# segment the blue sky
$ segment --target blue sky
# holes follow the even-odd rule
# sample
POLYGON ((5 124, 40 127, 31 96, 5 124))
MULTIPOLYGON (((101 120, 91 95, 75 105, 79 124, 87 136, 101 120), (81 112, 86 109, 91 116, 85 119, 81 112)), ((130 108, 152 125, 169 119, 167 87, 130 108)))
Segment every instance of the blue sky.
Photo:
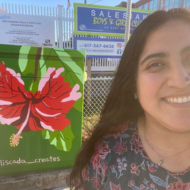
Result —
MULTIPOLYGON (((67 7, 67 0, 0 0, 0 7, 2 2, 3 3, 17 4, 27 5, 44 6, 53 7, 57 7, 57 5, 64 5, 62 6, 67 7)), ((86 0, 88 5, 92 3, 96 5, 114 6, 116 6, 117 5, 123 0, 86 0)), ((84 3, 84 0, 70 0, 71 6, 70 8, 73 8, 73 3, 84 3)), ((136 2, 138 0, 136 0, 132 2, 136 2)))

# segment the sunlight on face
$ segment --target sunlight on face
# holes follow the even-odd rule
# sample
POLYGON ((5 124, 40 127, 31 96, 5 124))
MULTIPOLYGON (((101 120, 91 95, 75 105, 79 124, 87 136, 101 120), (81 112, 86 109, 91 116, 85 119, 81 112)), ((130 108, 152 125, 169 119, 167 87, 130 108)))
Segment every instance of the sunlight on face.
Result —
POLYGON ((162 126, 168 128, 169 130, 182 132, 186 131, 190 131, 190 83, 186 80, 190 73, 190 24, 179 20, 174 20, 168 22, 162 26, 152 33, 148 39, 139 61, 138 73, 137 82, 137 90, 139 101, 141 105, 145 112, 145 116, 147 121, 156 122, 162 126))

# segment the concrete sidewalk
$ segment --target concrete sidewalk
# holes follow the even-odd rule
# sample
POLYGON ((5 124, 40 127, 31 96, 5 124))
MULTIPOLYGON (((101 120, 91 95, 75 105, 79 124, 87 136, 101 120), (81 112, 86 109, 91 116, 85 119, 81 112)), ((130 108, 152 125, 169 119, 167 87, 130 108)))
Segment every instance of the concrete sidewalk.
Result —
POLYGON ((68 174, 69 174, 71 169, 69 168, 65 168, 67 169, 62 169, 50 171, 46 171, 27 174, 23 175, 11 176, 6 176, 0 177, 0 190, 12 190, 10 189, 19 190, 40 190, 44 189, 58 190, 69 190, 69 189, 66 184, 66 178, 68 174))
POLYGON ((66 186, 64 187, 62 187, 54 189, 52 190, 71 190, 66 186))

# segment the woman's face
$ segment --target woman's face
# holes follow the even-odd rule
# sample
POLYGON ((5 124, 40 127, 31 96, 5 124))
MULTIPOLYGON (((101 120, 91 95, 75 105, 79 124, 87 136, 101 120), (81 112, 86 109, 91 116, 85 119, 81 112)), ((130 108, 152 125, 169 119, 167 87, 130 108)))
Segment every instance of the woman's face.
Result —
POLYGON ((155 122, 164 127, 172 131, 179 132, 190 132, 190 81, 187 81, 187 79, 190 75, 190 24, 184 22, 179 20, 174 20, 168 22, 152 33, 149 37, 146 44, 139 61, 138 69, 137 86, 137 92, 139 101, 141 105, 144 110, 147 121, 155 122))

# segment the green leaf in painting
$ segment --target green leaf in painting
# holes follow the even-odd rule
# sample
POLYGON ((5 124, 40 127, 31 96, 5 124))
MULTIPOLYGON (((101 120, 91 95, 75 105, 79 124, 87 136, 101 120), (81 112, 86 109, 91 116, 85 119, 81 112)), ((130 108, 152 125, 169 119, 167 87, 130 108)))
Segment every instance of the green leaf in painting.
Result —
POLYGON ((36 92, 38 88, 38 81, 33 81, 35 82, 32 82, 29 90, 33 92, 36 92))
POLYGON ((22 78, 25 83, 25 86, 26 90, 31 90, 31 86, 33 86, 32 90, 35 92, 37 89, 39 81, 40 81, 41 77, 43 77, 47 71, 46 67, 44 64, 45 61, 44 60, 42 55, 43 53, 43 48, 36 47, 22 46, 21 45, 20 51, 19 58, 18 62, 20 70, 22 74, 22 78), (35 87, 34 89, 34 84, 32 83, 35 83, 35 87))
POLYGON ((25 68, 26 70, 27 64, 27 59, 26 61, 25 57, 28 52, 29 54, 30 48, 29 46, 23 47, 25 46, 21 46, 20 51, 18 64, 21 72, 24 72, 25 68))
MULTIPOLYGON (((55 51, 58 56, 59 56, 61 61, 62 61, 62 64, 65 69, 65 81, 70 82, 71 86, 75 86, 73 85, 78 84, 80 85, 80 89, 82 92, 83 88, 81 89, 83 83, 84 77, 83 78, 84 71, 79 65, 75 64, 71 64, 71 62, 73 62, 73 60, 71 61, 72 60, 66 59, 61 59, 63 56, 61 51, 55 51)), ((80 111, 81 111, 81 102, 79 101, 83 101, 81 99, 76 102, 75 101, 74 108, 76 109, 80 111)), ((64 53, 69 57, 72 56, 68 54, 66 50, 64 53)))
POLYGON ((49 140, 50 144, 55 146, 58 150, 66 151, 66 152, 70 151, 70 150, 72 147, 72 143, 74 136, 71 129, 71 126, 69 126, 64 129, 65 130, 60 131, 56 130, 53 132, 48 130, 44 130, 42 131, 42 135, 44 139, 49 140))
MULTIPOLYGON (((50 49, 48 53, 46 49, 46 56, 44 57, 45 63, 47 67, 52 67, 53 65, 56 69, 57 68, 63 67, 65 70, 62 74, 62 76, 65 76, 65 80, 70 83, 71 87, 74 87, 75 84, 79 84, 81 86, 83 83, 84 63, 84 59, 83 55, 79 55, 81 56, 74 59, 71 56, 66 50, 54 49, 50 49), (82 69, 81 67, 80 64, 81 65, 83 65, 82 69)), ((76 53, 77 53, 76 49, 75 52, 76 53)))
MULTIPOLYGON (((77 82, 74 80, 79 80, 81 84, 82 82, 83 84, 83 77, 80 76, 83 76, 84 69, 83 71, 77 64, 71 64, 71 60, 65 60, 67 59, 63 60, 65 59, 61 60, 63 65, 67 70, 66 69, 67 75, 66 81, 67 80, 76 84, 75 82, 77 82)), ((55 50, 56 54, 60 57, 60 60, 62 56, 63 57, 62 53, 63 54, 61 51, 56 50, 56 52, 55 50)), ((66 52, 64 52, 65 55, 64 56, 70 57, 70 55, 66 52)), ((72 61, 73 63, 73 60, 72 61)))

